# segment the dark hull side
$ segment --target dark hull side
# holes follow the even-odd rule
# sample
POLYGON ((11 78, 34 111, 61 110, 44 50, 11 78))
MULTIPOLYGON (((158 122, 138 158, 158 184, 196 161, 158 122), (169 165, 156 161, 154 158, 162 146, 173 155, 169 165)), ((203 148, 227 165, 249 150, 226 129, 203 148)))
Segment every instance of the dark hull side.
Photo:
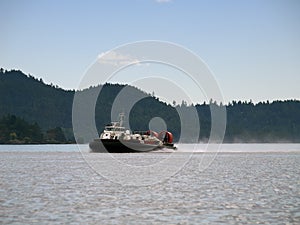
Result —
POLYGON ((88 144, 92 152, 98 152, 107 153, 105 152, 114 153, 124 153, 143 152, 147 152, 156 150, 160 148, 162 148, 158 145, 152 144, 141 144, 140 142, 136 141, 127 141, 122 143, 121 141, 117 140, 108 139, 104 139, 100 140, 101 139, 96 139, 88 144))

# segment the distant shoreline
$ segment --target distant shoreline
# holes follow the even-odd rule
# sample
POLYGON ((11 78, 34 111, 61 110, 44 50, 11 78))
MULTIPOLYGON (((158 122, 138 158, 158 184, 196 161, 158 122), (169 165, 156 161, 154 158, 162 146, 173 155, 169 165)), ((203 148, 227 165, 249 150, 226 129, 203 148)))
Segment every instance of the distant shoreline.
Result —
MULTIPOLYGON (((161 118, 165 123, 168 129, 174 135, 174 142, 182 141, 187 142, 195 140, 199 140, 205 143, 213 136, 228 143, 300 143, 300 101, 295 99, 270 101, 255 103, 250 100, 246 101, 234 101, 227 103, 217 102, 211 99, 207 102, 191 105, 182 100, 181 104, 174 101, 171 105, 161 101, 160 99, 133 86, 120 84, 96 84, 87 89, 76 91, 67 91, 52 85, 45 84, 41 79, 37 79, 30 75, 26 75, 21 71, 15 70, 7 71, 3 69, 0 73, 0 143, 11 144, 56 144, 75 143, 72 116, 72 106, 75 93, 81 96, 93 96, 101 89, 101 93, 98 97, 95 107, 95 125, 98 131, 103 130, 105 125, 112 119, 110 113, 115 100, 119 93, 126 87, 131 96, 141 96, 141 100, 135 104, 127 114, 131 130, 148 130, 151 119, 155 117, 161 118), (212 109, 226 111, 226 124, 225 134, 222 130, 212 129, 213 125, 217 125, 218 121, 212 121, 212 109), (178 112, 196 112, 199 119, 199 124, 189 123, 181 124, 181 119, 178 112), (195 129, 189 129, 193 126, 199 126, 199 133, 195 138, 195 129), (210 134, 212 130, 216 133, 210 134), (183 129, 186 133, 182 134, 183 129)), ((82 143, 89 142, 88 137, 75 137, 82 143)), ((88 131, 92 128, 82 123, 82 129, 88 131)), ((129 123, 124 125, 129 127, 129 123)))

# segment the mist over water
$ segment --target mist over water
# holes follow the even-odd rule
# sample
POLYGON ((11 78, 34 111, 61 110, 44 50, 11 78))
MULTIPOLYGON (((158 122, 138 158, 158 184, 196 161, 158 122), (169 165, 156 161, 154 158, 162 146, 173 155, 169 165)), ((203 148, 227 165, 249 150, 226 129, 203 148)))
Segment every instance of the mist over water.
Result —
MULTIPOLYGON (((151 223, 168 224, 173 223, 206 224, 217 223, 234 224, 238 223, 245 224, 261 223, 274 224, 300 224, 299 178, 300 144, 224 144, 210 165, 203 171, 199 171, 199 162, 210 158, 211 152, 204 153, 206 144, 197 145, 195 149, 193 145, 179 144, 179 152, 169 153, 154 152, 133 154, 114 154, 115 158, 129 165, 137 166, 145 166, 174 154, 179 158, 183 155, 194 151, 189 161, 175 175, 153 185, 141 186, 125 186, 114 183, 95 172, 86 162, 76 145, 8 145, 0 145, 0 224, 28 224, 32 223, 45 224, 77 223, 84 224, 132 224, 151 223)), ((111 174, 117 174, 121 171, 112 169, 111 174)), ((130 179, 131 173, 126 174, 123 179, 130 179)), ((100 154, 103 161, 109 154, 100 154)), ((92 157, 94 153, 87 153, 92 157)), ((157 174, 158 180, 161 174, 157 174)))
POLYGON ((197 153, 198 152, 202 153, 209 152, 224 152, 232 153, 236 152, 245 153, 250 153, 277 152, 300 152, 300 144, 296 143, 286 144, 278 144, 280 143, 268 144, 263 143, 257 144, 258 143, 252 144, 244 144, 241 143, 237 144, 224 144, 220 145, 216 144, 209 144, 211 149, 207 149, 208 144, 178 144, 178 147, 179 151, 177 152, 193 152, 197 153))

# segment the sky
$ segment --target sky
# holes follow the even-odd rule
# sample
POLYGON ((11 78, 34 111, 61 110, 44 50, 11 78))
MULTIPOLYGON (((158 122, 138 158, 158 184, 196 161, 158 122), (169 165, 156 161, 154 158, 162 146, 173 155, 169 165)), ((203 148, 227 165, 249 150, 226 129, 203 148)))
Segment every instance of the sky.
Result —
MULTIPOLYGON (((38 78, 42 78, 45 83, 52 83, 66 89, 77 89, 81 81, 89 69, 102 54, 123 44, 146 40, 155 40, 173 43, 186 48, 201 58, 211 70, 223 96, 224 102, 236 100, 259 102, 269 100, 300 99, 300 0, 212 0, 208 1, 194 0, 126 0, 122 1, 112 0, 63 1, 55 0, 29 0, 25 1, 13 0, 0 0, 0 66, 6 70, 19 69, 38 78)), ((145 91, 155 93, 162 99, 173 100, 166 96, 159 85, 154 85, 145 91)), ((191 101, 195 103, 203 101, 203 97, 198 91, 199 97, 191 91, 191 101)), ((161 75, 153 66, 153 73, 156 77, 161 75)), ((185 83, 178 80, 174 80, 173 84, 185 83)), ((180 101, 180 96, 174 97, 176 101, 180 101)), ((144 82, 135 82, 136 86, 144 82)), ((168 70, 160 70, 164 73, 168 70)))

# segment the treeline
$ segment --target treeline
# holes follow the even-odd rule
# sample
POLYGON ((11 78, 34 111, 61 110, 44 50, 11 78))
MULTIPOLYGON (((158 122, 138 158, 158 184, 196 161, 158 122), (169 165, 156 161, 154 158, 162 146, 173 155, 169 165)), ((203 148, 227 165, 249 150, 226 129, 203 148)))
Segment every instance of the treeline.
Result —
MULTIPOLYGON (((0 117, 6 125, 1 127, 6 131, 0 131, 1 138, 5 138, 5 142, 16 142, 20 141, 25 143, 48 142, 57 142, 62 143, 74 141, 72 125, 72 106, 75 93, 82 96, 94 96, 102 88, 100 94, 97 99, 95 111, 95 118, 97 129, 101 132, 106 124, 110 122, 112 107, 117 96, 126 86, 128 98, 139 96, 142 99, 134 105, 130 112, 125 112, 129 119, 129 124, 125 124, 133 130, 147 130, 149 127, 149 123, 153 117, 161 117, 165 122, 168 128, 174 135, 176 142, 181 135, 182 125, 189 132, 193 132, 193 128, 194 124, 181 124, 179 115, 177 111, 183 111, 188 112, 195 108, 199 118, 200 126, 200 134, 197 141, 201 141, 205 142, 209 139, 211 130, 211 107, 225 107, 213 101, 207 103, 199 104, 192 106, 187 105, 184 101, 179 105, 173 105, 162 102, 157 98, 134 87, 117 84, 105 84, 78 91, 71 90, 67 91, 52 85, 45 84, 42 79, 37 79, 30 75, 26 75, 17 70, 7 71, 0 69, 0 117), (26 129, 21 126, 15 124, 11 115, 15 115, 16 119, 28 123, 28 130, 35 130, 35 132, 24 134, 17 132, 17 128, 26 129), (6 126, 14 126, 9 125, 9 121, 16 127, 9 130, 6 126), (61 134, 66 138, 63 139, 61 134)), ((300 142, 300 101, 296 100, 289 100, 285 101, 264 102, 255 104, 251 102, 234 101, 226 105, 227 119, 226 130, 224 141, 229 143, 234 142, 300 142)), ((126 109, 126 98, 120 103, 120 108, 126 109)), ((187 139, 181 141, 196 141, 187 139)), ((85 142, 91 141, 82 139, 85 142)), ((89 126, 84 128, 88 130, 89 126)))
MULTIPOLYGON (((300 143, 300 101, 296 100, 284 100, 286 101, 260 102, 255 104, 250 101, 249 102, 233 101, 226 106, 227 120, 224 142, 231 143, 241 142, 242 143, 258 143, 295 142, 300 143)), ((204 140, 209 137, 210 125, 211 127, 210 107, 223 107, 214 103, 197 105, 196 106, 201 123, 204 127, 200 133, 200 139, 204 140)))
MULTIPOLYGON (((150 119, 156 116, 163 118, 168 128, 174 135, 177 142, 181 134, 182 126, 185 126, 184 130, 192 133, 194 124, 181 124, 177 111, 183 111, 187 113, 195 108, 197 112, 200 126, 200 132, 198 141, 207 142, 211 136, 211 110, 213 109, 217 111, 226 110, 226 129, 223 141, 227 143, 300 143, 300 101, 296 100, 275 101, 271 102, 260 102, 255 104, 250 101, 233 101, 226 105, 218 104, 212 100, 208 103, 198 104, 194 106, 189 106, 185 104, 177 105, 172 107, 166 104, 156 104, 152 97, 144 99, 134 106, 131 113, 133 117, 132 127, 140 129, 147 129, 150 119)), ((189 142, 196 140, 186 138, 181 141, 189 142)), ((222 131, 216 130, 217 136, 222 136, 222 131)))
POLYGON ((63 130, 59 127, 47 130, 46 132, 43 132, 39 125, 36 123, 29 123, 23 119, 14 115, 7 115, 0 118, 0 144, 40 144, 44 143, 44 144, 67 143, 71 143, 75 141, 66 139, 63 130))

